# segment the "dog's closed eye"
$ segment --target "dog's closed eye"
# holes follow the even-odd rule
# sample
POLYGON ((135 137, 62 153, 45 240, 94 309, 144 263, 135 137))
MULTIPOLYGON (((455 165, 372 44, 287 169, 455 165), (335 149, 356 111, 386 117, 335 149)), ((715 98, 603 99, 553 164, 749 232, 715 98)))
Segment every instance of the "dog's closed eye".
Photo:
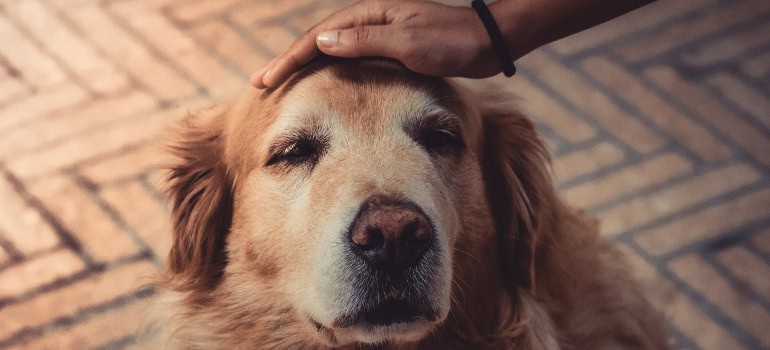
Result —
POLYGON ((280 164, 293 166, 296 165, 310 164, 311 165, 316 163, 322 154, 325 148, 325 142, 313 133, 302 132, 295 133, 286 138, 275 143, 271 150, 269 159, 265 166, 271 166, 280 164))
POLYGON ((445 155, 455 152, 464 148, 464 144, 457 121, 454 117, 445 115, 437 115, 423 118, 410 127, 409 133, 415 141, 423 147, 428 152, 432 154, 445 155))

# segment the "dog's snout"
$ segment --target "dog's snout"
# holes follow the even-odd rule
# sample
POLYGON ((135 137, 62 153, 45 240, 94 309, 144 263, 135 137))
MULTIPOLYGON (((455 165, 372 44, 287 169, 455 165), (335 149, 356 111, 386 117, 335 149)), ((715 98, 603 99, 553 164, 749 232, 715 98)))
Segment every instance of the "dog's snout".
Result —
POLYGON ((372 268, 398 272, 415 265, 432 244, 434 232, 430 221, 418 206, 408 202, 378 197, 371 199, 364 204, 357 218, 353 224, 351 232, 351 239, 354 249, 372 268))

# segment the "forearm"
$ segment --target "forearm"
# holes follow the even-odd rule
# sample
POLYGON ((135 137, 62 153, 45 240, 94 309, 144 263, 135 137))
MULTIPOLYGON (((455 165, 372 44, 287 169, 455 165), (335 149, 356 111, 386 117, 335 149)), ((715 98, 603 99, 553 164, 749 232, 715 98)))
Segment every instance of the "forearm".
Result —
POLYGON ((510 0, 500 0, 489 6, 506 39, 513 58, 516 59, 539 47, 551 42, 605 22, 654 1, 653 0, 510 0))

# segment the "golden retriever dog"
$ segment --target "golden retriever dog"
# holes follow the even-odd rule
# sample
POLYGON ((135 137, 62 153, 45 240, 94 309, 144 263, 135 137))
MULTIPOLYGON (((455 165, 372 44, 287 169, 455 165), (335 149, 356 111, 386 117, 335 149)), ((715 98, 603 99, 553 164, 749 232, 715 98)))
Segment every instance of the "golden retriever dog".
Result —
POLYGON ((305 67, 279 88, 262 91, 251 89, 235 100, 186 117, 172 149, 179 160, 169 169, 168 190, 173 206, 173 245, 160 286, 163 315, 159 348, 194 349, 668 349, 666 329, 634 280, 621 252, 610 242, 600 238, 595 221, 559 201, 550 179, 548 154, 531 121, 518 112, 511 96, 477 82, 420 76, 387 59, 321 59, 305 67))

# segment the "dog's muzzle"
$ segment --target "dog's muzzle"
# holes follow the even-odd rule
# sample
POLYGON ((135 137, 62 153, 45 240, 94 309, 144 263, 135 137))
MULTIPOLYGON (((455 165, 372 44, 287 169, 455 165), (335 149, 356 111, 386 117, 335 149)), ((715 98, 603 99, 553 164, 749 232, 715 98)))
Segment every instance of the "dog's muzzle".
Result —
POLYGON ((367 327, 386 326, 401 323, 407 323, 420 319, 433 320, 437 318, 430 295, 433 291, 432 277, 437 271, 439 262, 436 233, 431 221, 419 206, 409 201, 385 197, 372 197, 364 203, 349 229, 350 255, 348 261, 354 271, 352 284, 356 287, 356 303, 350 312, 336 320, 335 326, 344 327, 359 325, 367 327))

